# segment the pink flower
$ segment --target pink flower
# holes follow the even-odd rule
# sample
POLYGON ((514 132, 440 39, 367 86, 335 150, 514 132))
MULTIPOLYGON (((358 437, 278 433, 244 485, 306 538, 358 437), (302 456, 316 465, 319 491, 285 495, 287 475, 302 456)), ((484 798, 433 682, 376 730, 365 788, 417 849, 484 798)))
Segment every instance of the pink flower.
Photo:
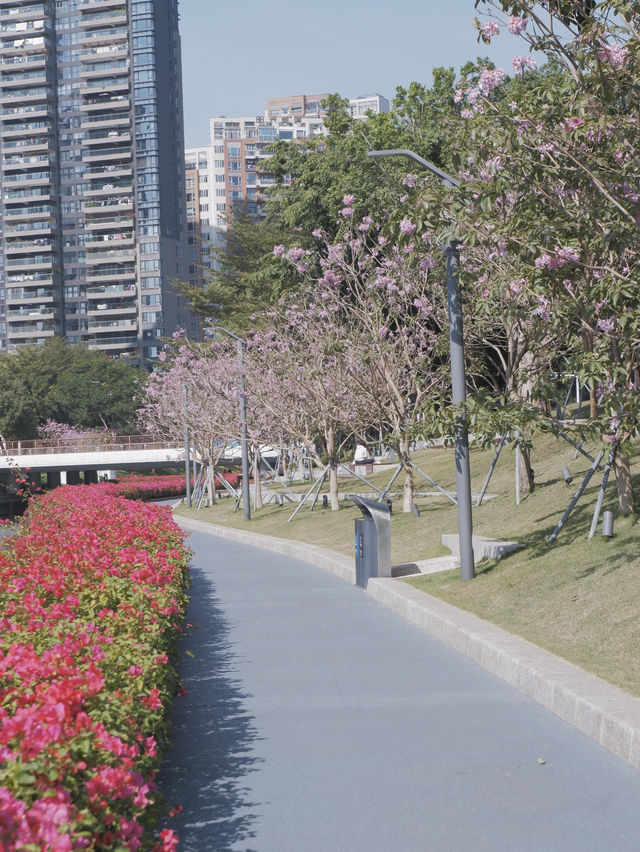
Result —
POLYGON ((521 57, 517 56, 512 59, 512 67, 517 72, 524 72, 525 70, 536 71, 538 67, 537 62, 532 56, 525 56, 521 57))
POLYGON ((401 221, 399 226, 401 233, 407 236, 412 235, 416 231, 417 227, 407 216, 401 221))
POLYGON ((283 256, 286 250, 284 245, 278 245, 274 246, 273 251, 274 256, 279 258, 283 256))
MULTIPOLYGON (((484 95, 488 95, 490 92, 504 81, 506 77, 506 71, 502 68, 496 68, 494 69, 482 68, 478 84, 478 90, 484 95)), ((467 98, 472 102, 469 97, 467 98)))
POLYGON ((352 194, 345 194, 343 197, 343 204, 347 207, 349 207, 353 205, 355 201, 355 196, 352 194))
POLYGON ((482 35, 486 40, 490 40, 490 37, 499 35, 500 31, 499 25, 494 21, 489 21, 481 24, 480 30, 482 35))
POLYGON ((508 18, 507 27, 510 33, 515 35, 519 35, 526 29, 528 22, 526 18, 521 18, 516 16, 512 16, 508 18))
POLYGON ((630 61, 630 57, 629 52, 626 46, 621 46, 616 44, 611 46, 603 45, 597 52, 598 59, 602 62, 606 62, 615 70, 622 68, 630 61))
POLYGON ((354 211, 352 207, 346 206, 348 207, 344 207, 341 211, 341 215, 345 218, 352 218, 354 213, 354 211))

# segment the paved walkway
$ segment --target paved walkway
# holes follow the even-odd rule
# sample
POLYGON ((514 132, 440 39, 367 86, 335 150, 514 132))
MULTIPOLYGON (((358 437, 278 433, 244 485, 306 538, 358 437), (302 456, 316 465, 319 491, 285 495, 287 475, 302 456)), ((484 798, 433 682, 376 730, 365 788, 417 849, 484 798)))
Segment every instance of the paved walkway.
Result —
POLYGON ((189 696, 175 702, 171 751, 164 770, 162 788, 169 800, 184 806, 171 824, 181 836, 181 852, 332 852, 440 852, 466 850, 493 852, 637 850, 640 833, 640 773, 515 689, 387 609, 359 589, 308 563, 194 531, 189 542, 195 551, 189 620, 201 626, 188 638, 182 678, 189 696))

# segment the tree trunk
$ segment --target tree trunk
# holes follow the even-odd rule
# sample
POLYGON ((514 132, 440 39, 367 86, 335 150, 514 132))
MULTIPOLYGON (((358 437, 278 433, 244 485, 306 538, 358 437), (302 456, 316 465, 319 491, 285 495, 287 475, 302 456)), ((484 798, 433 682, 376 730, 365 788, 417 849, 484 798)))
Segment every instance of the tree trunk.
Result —
POLYGON ((589 389, 589 394, 590 418, 596 418, 598 414, 597 407, 597 400, 596 391, 591 382, 589 389))
POLYGON ((254 488, 254 509, 257 510, 263 508, 262 488, 262 484, 260 472, 260 466, 261 458, 259 448, 255 446, 253 456, 253 466, 254 488))
POLYGON ((329 462, 329 489, 330 503, 332 511, 339 511, 339 500, 338 477, 337 473, 338 469, 337 464, 337 459, 335 453, 335 437, 332 429, 330 429, 327 436, 327 451, 329 462))
POLYGON ((518 446, 516 450, 520 455, 521 486, 522 486, 524 490, 530 493, 534 491, 534 472, 531 465, 530 452, 528 448, 518 446))
POLYGON ((410 440, 408 436, 404 436, 397 444, 397 450, 405 475, 403 493, 403 504, 402 511, 406 513, 411 512, 414 501, 414 470, 410 462, 409 448, 410 440))
POLYGON ((616 452, 614 460, 614 467, 616 478, 619 509, 623 516, 627 516, 635 513, 636 509, 635 496, 633 490, 630 469, 630 464, 629 455, 616 452))
POLYGON ((209 498, 209 502, 210 506, 214 506, 216 500, 215 477, 216 472, 215 465, 207 465, 208 469, 208 474, 207 487, 209 498))

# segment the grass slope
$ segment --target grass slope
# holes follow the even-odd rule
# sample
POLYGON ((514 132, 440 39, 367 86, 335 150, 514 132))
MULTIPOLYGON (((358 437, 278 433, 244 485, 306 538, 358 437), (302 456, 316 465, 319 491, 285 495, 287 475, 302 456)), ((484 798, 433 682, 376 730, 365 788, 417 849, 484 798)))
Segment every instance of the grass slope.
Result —
MULTIPOLYGON (((615 517, 614 539, 602 539, 599 528, 591 542, 587 538, 602 473, 596 473, 553 546, 546 542, 591 463, 582 455, 574 459, 574 449, 550 436, 537 437, 532 459, 536 474, 536 489, 515 506, 514 452, 508 445, 502 452, 487 493, 497 495, 473 510, 474 534, 522 542, 524 548, 499 562, 486 560, 476 566, 476 580, 462 583, 457 570, 405 580, 417 588, 474 613, 594 673, 634 695, 640 695, 640 545, 636 520, 618 517, 614 480, 611 476, 602 510, 613 510, 615 517), (568 464, 575 479, 570 487, 564 483, 559 469, 568 464)), ((322 508, 321 501, 311 513, 305 505, 291 523, 292 504, 266 506, 251 517, 251 531, 318 544, 351 556, 353 549, 354 519, 361 514, 351 503, 343 503, 339 513, 322 508)), ((441 544, 441 533, 457 533, 457 508, 441 495, 416 497, 421 516, 400 513, 401 500, 396 498, 392 518, 392 556, 394 563, 413 561, 449 553, 441 544)), ((453 450, 428 450, 416 454, 414 462, 445 489, 456 490, 453 450)), ((240 528, 245 527, 241 510, 234 514, 231 500, 220 500, 215 507, 197 511, 179 507, 178 512, 204 520, 240 528)), ((471 449, 472 491, 479 492, 492 459, 492 452, 471 449)), ((366 492, 366 486, 354 479, 341 479, 341 493, 366 492)), ((368 480, 384 489, 391 476, 391 471, 373 475, 368 480)), ((416 484, 419 491, 434 491, 431 485, 417 475, 416 484)), ((636 490, 640 482, 640 464, 637 460, 633 468, 636 490)), ((597 445, 584 447, 595 456, 597 445)), ((401 488, 402 476, 392 488, 401 488)))

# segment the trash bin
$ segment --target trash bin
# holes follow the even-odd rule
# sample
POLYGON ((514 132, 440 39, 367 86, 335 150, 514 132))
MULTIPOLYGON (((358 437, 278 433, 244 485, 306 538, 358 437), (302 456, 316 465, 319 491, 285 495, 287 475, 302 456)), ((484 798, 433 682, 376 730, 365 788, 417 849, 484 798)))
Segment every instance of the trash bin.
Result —
POLYGON ((370 577, 391 577, 390 507, 389 503, 381 503, 351 494, 351 498, 358 507, 362 513, 363 517, 355 520, 355 550, 356 584, 365 588, 370 577))

